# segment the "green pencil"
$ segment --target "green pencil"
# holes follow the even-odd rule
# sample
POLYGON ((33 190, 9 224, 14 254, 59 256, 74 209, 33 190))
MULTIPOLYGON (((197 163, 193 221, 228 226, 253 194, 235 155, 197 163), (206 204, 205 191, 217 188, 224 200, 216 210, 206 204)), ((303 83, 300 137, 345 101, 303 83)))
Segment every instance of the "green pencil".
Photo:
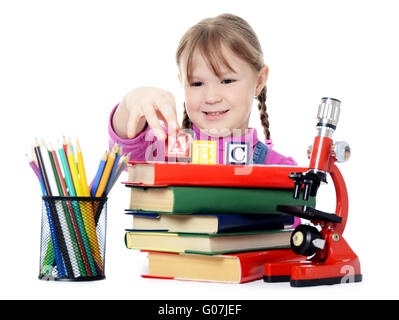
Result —
MULTIPOLYGON (((73 270, 76 277, 82 276, 86 276, 86 273, 84 267, 83 261, 80 254, 76 236, 73 227, 71 219, 69 215, 68 208, 65 201, 61 201, 65 218, 68 226, 69 234, 70 235, 69 240, 73 248, 74 254, 70 253, 73 270), (79 271, 77 268, 78 265, 79 271)), ((62 187, 61 183, 65 183, 60 179, 63 179, 60 169, 58 161, 56 152, 53 150, 49 150, 49 155, 57 186, 58 191, 60 196, 67 196, 64 191, 62 187)))
MULTIPOLYGON (((72 206, 73 206, 76 218, 83 242, 86 255, 90 269, 86 270, 89 276, 96 276, 97 274, 93 258, 90 249, 88 240, 83 221, 80 210, 79 203, 76 201, 72 201, 72 206)), ((76 197, 76 193, 69 170, 69 168, 65 153, 63 148, 58 149, 63 168, 66 182, 70 196, 76 197)), ((85 255, 82 256, 85 258, 85 255)))

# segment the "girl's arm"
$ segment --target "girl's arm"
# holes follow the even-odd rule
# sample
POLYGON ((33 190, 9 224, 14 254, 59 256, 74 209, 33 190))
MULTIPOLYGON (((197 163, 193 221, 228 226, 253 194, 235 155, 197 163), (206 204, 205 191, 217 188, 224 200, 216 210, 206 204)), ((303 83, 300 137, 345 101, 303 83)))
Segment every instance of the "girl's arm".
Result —
POLYGON ((121 127, 115 119, 118 109, 120 109, 118 103, 111 112, 108 125, 109 139, 109 144, 110 150, 116 142, 123 145, 123 153, 126 154, 130 152, 131 156, 130 160, 143 161, 145 160, 145 151, 148 147, 150 145, 149 141, 145 141, 146 132, 150 129, 147 127, 138 134, 132 139, 127 138, 127 135, 121 132, 121 127))
POLYGON ((145 128, 146 122, 150 126, 156 136, 160 140, 165 140, 166 136, 165 129, 160 125, 160 119, 174 130, 178 131, 179 127, 177 119, 175 99, 171 93, 159 88, 151 87, 139 87, 132 90, 125 95, 115 112, 112 121, 112 125, 115 132, 120 138, 127 139, 131 139, 137 136, 145 128))
POLYGON ((161 125, 160 120, 169 126, 174 130, 179 131, 176 112, 176 106, 174 98, 172 94, 162 89, 151 87, 139 87, 132 90, 125 95, 120 104, 112 110, 108 126, 110 138, 109 142, 111 147, 116 142, 123 144, 123 149, 124 153, 131 153, 131 160, 142 161, 155 160, 164 161, 164 141, 167 136, 167 130, 166 125, 161 125))

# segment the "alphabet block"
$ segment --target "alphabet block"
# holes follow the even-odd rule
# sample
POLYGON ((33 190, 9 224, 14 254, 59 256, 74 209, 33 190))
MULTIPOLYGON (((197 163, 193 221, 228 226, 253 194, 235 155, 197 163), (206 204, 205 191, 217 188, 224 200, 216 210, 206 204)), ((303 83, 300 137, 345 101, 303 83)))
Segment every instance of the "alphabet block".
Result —
POLYGON ((193 142, 193 152, 192 163, 201 164, 216 164, 217 162, 217 148, 216 141, 202 141, 198 140, 193 142))
POLYGON ((250 160, 250 156, 249 152, 250 148, 250 144, 246 142, 225 142, 225 146, 224 163, 227 164, 243 164, 241 165, 249 164, 250 160))
POLYGON ((194 139, 192 132, 181 130, 177 136, 169 135, 167 141, 167 157, 170 159, 176 158, 178 162, 179 161, 186 161, 187 159, 191 159, 191 155, 192 143, 194 139))

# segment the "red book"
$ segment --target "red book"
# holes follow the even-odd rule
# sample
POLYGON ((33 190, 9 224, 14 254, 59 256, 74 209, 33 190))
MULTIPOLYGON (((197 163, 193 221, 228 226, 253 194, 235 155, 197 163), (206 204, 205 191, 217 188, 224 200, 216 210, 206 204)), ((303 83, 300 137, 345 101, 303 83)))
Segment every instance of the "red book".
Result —
POLYGON ((133 161, 128 163, 128 181, 122 183, 129 185, 152 186, 190 186, 241 187, 264 188, 294 188, 294 181, 287 176, 293 172, 306 172, 309 168, 288 166, 244 165, 206 164, 178 163, 180 162, 167 163, 161 162, 145 162, 133 161))
POLYGON ((291 249, 278 249, 276 250, 270 250, 246 252, 218 255, 209 255, 146 251, 143 252, 148 252, 149 270, 148 275, 142 275, 143 278, 149 278, 198 281, 236 283, 242 283, 262 279, 264 275, 265 263, 294 260, 303 260, 303 256, 296 255, 291 249))

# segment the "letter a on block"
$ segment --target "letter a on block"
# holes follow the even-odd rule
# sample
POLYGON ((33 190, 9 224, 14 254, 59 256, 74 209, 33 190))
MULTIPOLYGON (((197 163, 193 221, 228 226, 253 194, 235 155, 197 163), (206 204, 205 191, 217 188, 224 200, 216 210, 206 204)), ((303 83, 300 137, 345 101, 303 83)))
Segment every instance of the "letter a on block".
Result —
POLYGON ((216 164, 217 159, 216 158, 217 155, 216 150, 216 141, 194 141, 193 144, 193 150, 192 163, 201 164, 216 164))
POLYGON ((169 135, 167 141, 167 155, 168 159, 175 158, 178 160, 187 160, 191 161, 191 151, 192 145, 194 138, 194 132, 190 132, 190 130, 182 129, 177 136, 173 135, 169 135))
POLYGON ((168 147, 167 148, 168 152, 167 156, 170 157, 174 156, 175 157, 188 157, 189 153, 189 145, 187 139, 184 138, 186 137, 180 136, 174 137, 169 135, 167 143, 168 147))

